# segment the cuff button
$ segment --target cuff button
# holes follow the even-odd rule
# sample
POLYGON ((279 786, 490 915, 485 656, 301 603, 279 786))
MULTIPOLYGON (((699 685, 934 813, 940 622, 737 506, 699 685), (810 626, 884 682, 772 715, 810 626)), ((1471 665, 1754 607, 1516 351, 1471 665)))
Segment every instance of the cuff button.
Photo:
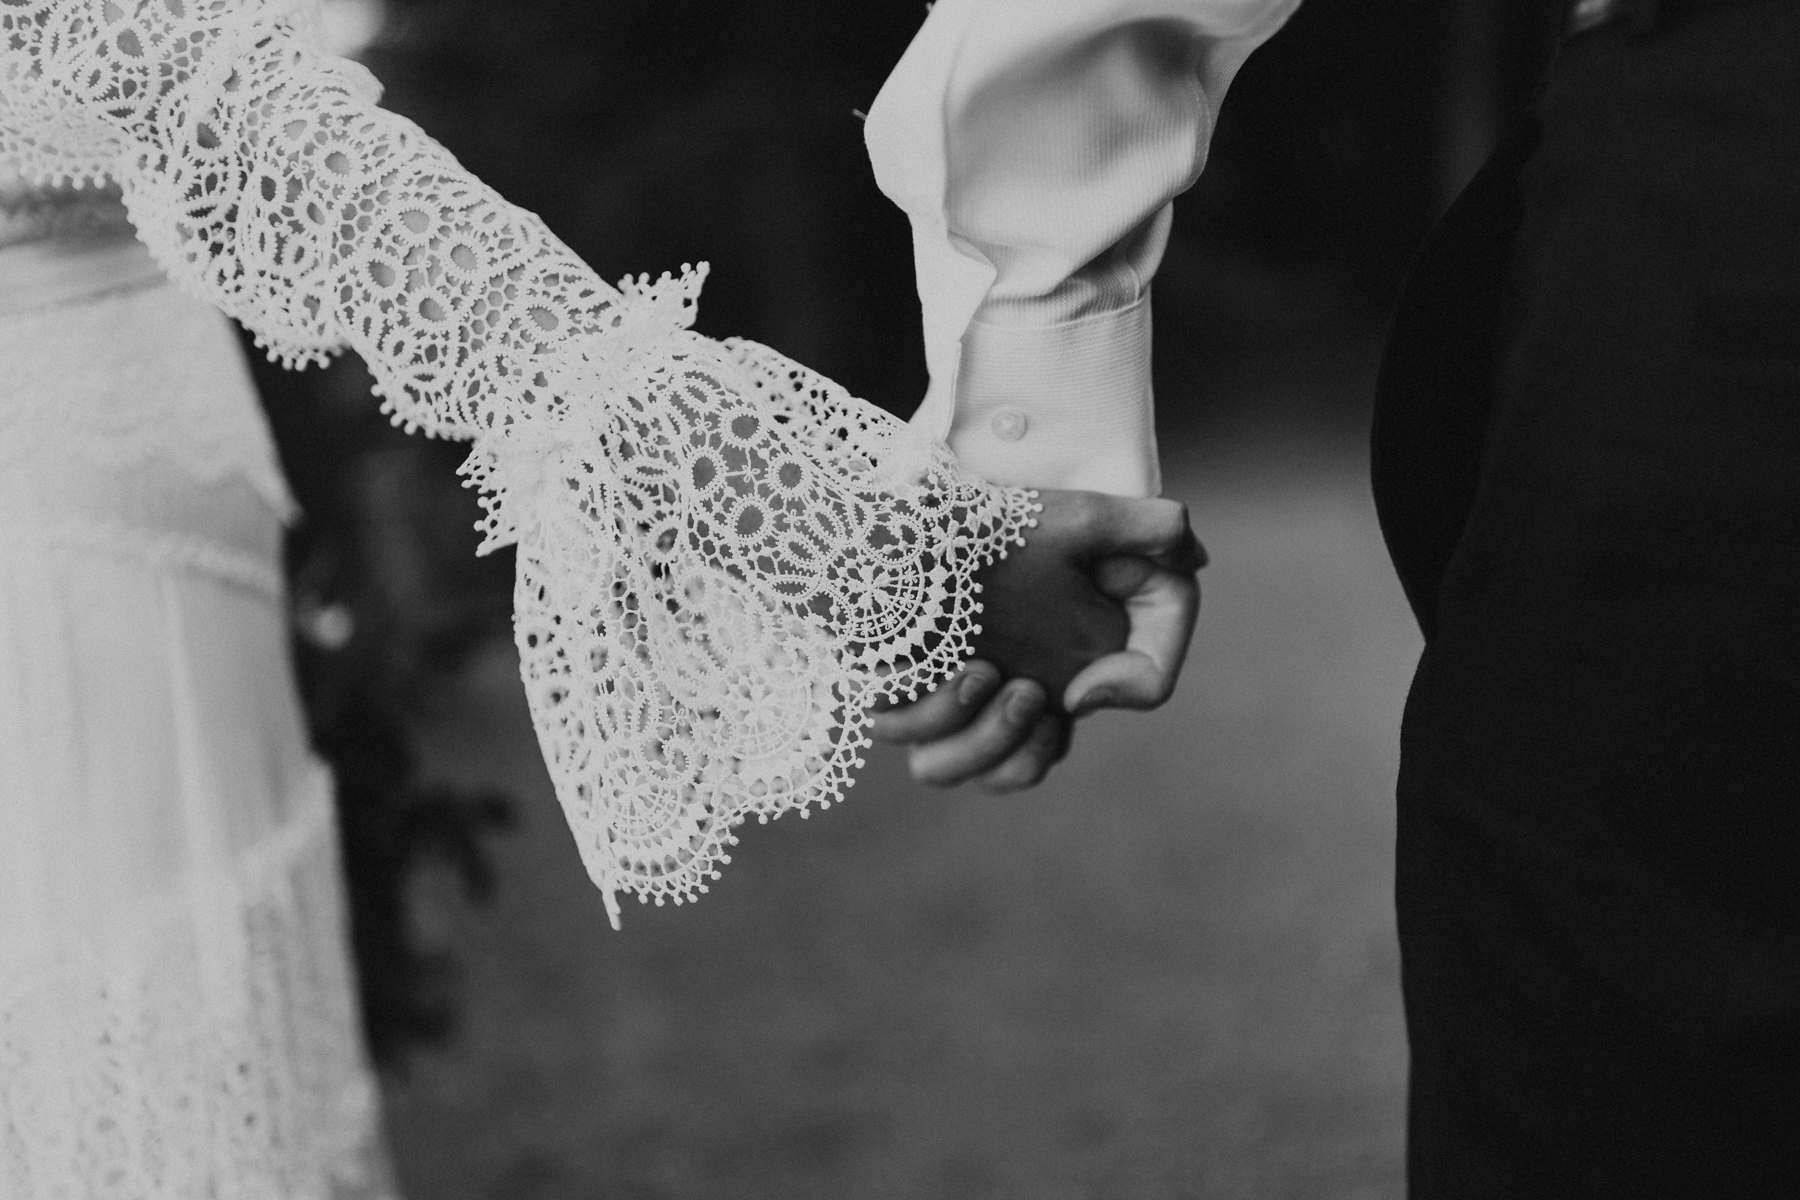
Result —
POLYGON ((995 437, 1004 442, 1016 442, 1024 436, 1028 427, 1028 420, 1024 413, 1014 408, 1004 408, 994 413, 990 421, 990 429, 995 437))

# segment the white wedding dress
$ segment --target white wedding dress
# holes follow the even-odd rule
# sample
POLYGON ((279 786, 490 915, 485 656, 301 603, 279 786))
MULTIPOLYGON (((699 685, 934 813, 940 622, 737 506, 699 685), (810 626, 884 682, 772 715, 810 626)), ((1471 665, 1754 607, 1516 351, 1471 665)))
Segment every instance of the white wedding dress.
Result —
POLYGON ((0 500, 12 523, 0 586, 0 1198, 44 1198, 383 1197, 373 1086, 360 1051, 341 909, 329 778, 308 751, 288 664, 278 545, 288 500, 236 342, 222 317, 170 285, 137 242, 89 226, 0 250, 0 500))
POLYGON ((304 5, 236 0, 10 0, 0 7, 0 165, 29 181, 0 195, 0 496, 10 527, 0 570, 0 1200, 319 1200, 387 1196, 371 1077, 358 1048, 327 775, 307 749, 289 670, 277 540, 293 512, 223 309, 290 364, 355 348, 398 423, 474 443, 467 472, 487 497, 487 546, 518 545, 516 627, 529 703, 577 848, 617 920, 615 893, 682 903, 716 879, 741 820, 830 805, 858 765, 867 705, 931 685, 965 656, 979 609, 972 573, 1023 536, 1033 498, 963 478, 944 448, 757 345, 712 342, 687 331, 701 275, 607 287, 530 216, 483 187, 415 127, 379 109, 366 72, 311 48, 304 5), (89 186, 110 179, 125 208, 89 186))

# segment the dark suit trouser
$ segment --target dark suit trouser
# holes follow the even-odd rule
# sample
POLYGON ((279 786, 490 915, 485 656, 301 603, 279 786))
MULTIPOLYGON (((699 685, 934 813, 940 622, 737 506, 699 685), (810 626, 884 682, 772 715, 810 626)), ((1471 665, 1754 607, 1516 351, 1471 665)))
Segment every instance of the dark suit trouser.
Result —
POLYGON ((1405 716, 1400 784, 1397 894, 1412 1063, 1408 1170, 1413 1200, 1800 1197, 1800 4, 1770 0, 1668 20, 1646 34, 1599 30, 1566 43, 1528 123, 1455 209, 1415 269, 1384 372, 1375 439, 1376 498, 1398 567, 1428 636, 1405 716))

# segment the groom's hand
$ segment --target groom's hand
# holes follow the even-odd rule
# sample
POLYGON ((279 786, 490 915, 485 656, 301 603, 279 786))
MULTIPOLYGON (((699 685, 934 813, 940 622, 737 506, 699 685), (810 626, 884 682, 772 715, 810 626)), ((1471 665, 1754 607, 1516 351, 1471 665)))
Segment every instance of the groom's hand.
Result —
POLYGON ((982 572, 984 611, 974 659, 944 685, 920 700, 876 714, 872 731, 878 740, 908 745, 911 771, 919 781, 948 786, 976 779, 995 791, 1033 786, 1067 752, 1071 715, 1103 707, 1154 708, 1172 691, 1198 611, 1196 572, 1205 557, 1189 528, 1185 507, 1175 501, 1129 499, 1089 492, 1043 491, 1043 511, 1025 546, 982 572))

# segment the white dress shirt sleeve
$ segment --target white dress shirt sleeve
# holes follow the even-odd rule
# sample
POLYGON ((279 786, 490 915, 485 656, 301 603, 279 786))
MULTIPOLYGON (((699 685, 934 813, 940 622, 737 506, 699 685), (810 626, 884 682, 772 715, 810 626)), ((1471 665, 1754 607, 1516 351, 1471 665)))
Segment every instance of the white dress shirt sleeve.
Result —
POLYGON ((1149 284, 1166 248, 1172 199, 1194 183, 1204 164, 1218 106, 1239 67, 1296 9, 1300 0, 939 0, 871 108, 865 133, 878 184, 910 217, 931 387, 913 420, 928 436, 948 442, 966 467, 994 482, 1148 495, 1160 488, 1152 415, 1149 284))

